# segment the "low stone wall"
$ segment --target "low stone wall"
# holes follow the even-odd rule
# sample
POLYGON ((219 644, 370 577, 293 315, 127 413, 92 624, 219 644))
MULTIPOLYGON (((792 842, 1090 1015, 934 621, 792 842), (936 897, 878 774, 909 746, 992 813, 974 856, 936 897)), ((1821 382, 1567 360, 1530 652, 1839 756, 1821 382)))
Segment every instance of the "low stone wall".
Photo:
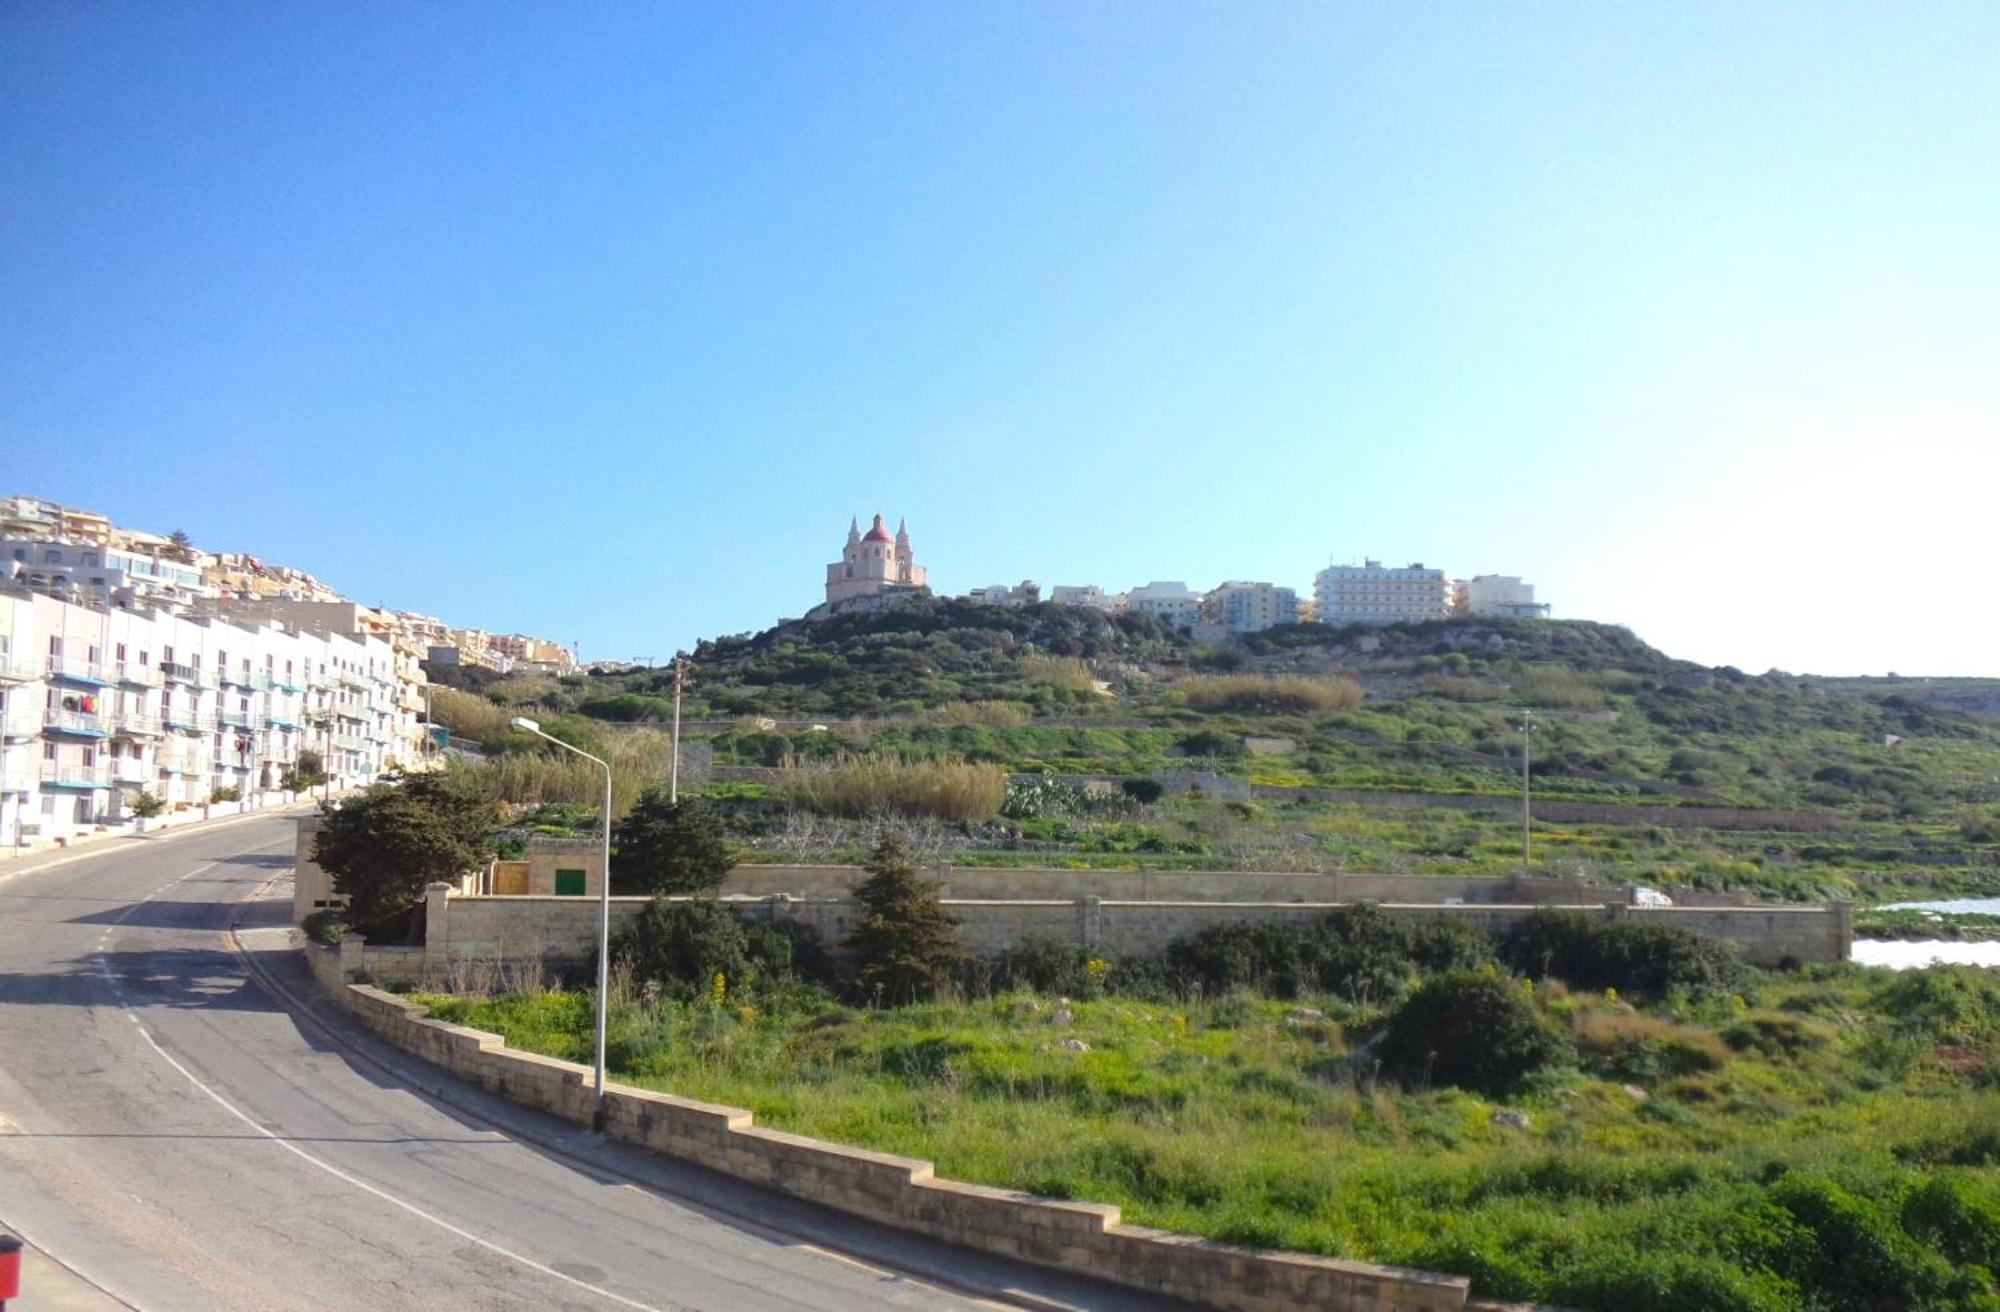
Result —
MULTIPOLYGON (((1075 942, 1113 957, 1157 952, 1173 940, 1215 925, 1244 922, 1304 926, 1344 902, 1114 901, 1089 896, 1064 899, 943 899, 969 949, 987 955, 1035 938, 1075 942)), ((595 952, 600 914, 596 900, 565 897, 459 897, 435 885, 427 902, 424 949, 369 949, 362 965, 370 978, 389 983, 412 982, 427 967, 434 971, 455 960, 508 960, 534 958, 559 967, 587 963, 595 952), (419 962, 376 956, 384 952, 421 952, 419 962)), ((1846 960, 1852 945, 1851 915, 1844 902, 1822 907, 1649 907, 1615 903, 1583 908, 1590 914, 1679 927, 1738 943, 1745 961, 1768 967, 1790 961, 1828 963, 1846 960)), ((788 919, 812 925, 835 950, 850 932, 858 907, 850 898, 773 898, 736 900, 747 917, 788 919)), ((1532 903, 1383 903, 1386 909, 1414 916, 1458 920, 1499 934, 1541 908, 1532 903)), ((612 933, 621 931, 645 906, 645 898, 613 898, 612 933)))
MULTIPOLYGON (((937 1179, 930 1162, 836 1145, 755 1125, 748 1111, 610 1084, 604 1099, 603 1130, 608 1136, 841 1211, 943 1241, 1235 1312, 1292 1312, 1305 1307, 1340 1312, 1445 1312, 1483 1305, 1469 1301, 1467 1278, 1307 1255, 1254 1250, 1122 1223, 1116 1206, 1038 1198, 1020 1192, 937 1179)), ((491 1092, 579 1124, 591 1124, 597 1111, 593 1071, 579 1064, 512 1050, 497 1035, 429 1019, 425 1009, 371 986, 337 984, 331 995, 348 1011, 397 1046, 491 1092)), ((308 946, 315 958, 335 958, 331 950, 308 946)), ((324 982, 329 969, 316 959, 313 974, 324 982)))
MULTIPOLYGON (((945 897, 974 900, 1067 900, 1090 895, 1109 901, 1218 902, 1443 902, 1454 898, 1467 903, 1598 904, 1614 891, 1569 879, 1474 876, 1376 875, 1342 873, 971 867, 937 864, 925 871, 945 897)), ((844 865, 738 865, 718 890, 724 895, 756 897, 842 898, 867 877, 864 868, 844 865)))

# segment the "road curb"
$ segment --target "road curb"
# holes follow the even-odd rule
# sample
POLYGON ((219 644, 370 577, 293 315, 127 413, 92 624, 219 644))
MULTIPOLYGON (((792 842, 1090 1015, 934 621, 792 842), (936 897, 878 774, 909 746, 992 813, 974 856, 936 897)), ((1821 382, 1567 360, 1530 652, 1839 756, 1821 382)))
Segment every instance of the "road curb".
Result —
MULTIPOLYGON (((608 1173, 637 1188, 800 1243, 821 1246, 820 1238, 790 1229, 749 1212, 707 1199, 678 1193, 626 1171, 614 1162, 580 1157, 559 1141, 515 1124, 496 1123, 489 1110, 457 1096, 452 1077, 423 1070, 421 1059, 412 1059, 416 1072, 361 1048, 317 1014, 313 1007, 262 967, 242 943, 237 931, 243 914, 272 885, 293 872, 284 870, 271 876, 231 911, 224 932, 229 946, 251 978, 297 1020, 309 1024, 345 1054, 394 1079, 419 1094, 452 1109, 477 1118, 504 1133, 570 1165, 592 1171, 608 1173)), ((874 1253, 844 1255, 969 1296, 992 1300, 1028 1312, 1082 1312, 1080 1305, 1048 1298, 1027 1291, 982 1284, 948 1272, 910 1264, 874 1253)))

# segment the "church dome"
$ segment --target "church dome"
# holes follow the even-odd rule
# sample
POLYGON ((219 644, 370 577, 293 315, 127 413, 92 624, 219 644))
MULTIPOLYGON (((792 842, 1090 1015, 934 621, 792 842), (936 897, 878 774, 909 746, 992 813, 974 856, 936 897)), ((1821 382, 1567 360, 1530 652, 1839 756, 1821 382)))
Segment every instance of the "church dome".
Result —
POLYGON ((876 514, 874 519, 872 527, 862 540, 868 542, 891 543, 892 539, 885 526, 882 515, 876 514))

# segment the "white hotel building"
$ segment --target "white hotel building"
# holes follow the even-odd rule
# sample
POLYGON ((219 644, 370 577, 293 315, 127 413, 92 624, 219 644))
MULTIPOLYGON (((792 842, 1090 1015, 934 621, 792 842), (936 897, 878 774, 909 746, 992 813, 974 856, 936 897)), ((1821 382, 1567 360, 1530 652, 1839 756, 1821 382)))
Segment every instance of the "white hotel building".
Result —
POLYGON ((1316 575, 1315 590, 1319 624, 1330 626, 1366 624, 1378 625, 1446 619, 1451 612, 1452 587, 1444 572, 1415 563, 1402 568, 1386 567, 1372 558, 1360 566, 1335 565, 1316 575))
POLYGON ((318 751, 336 789, 366 783, 387 770, 423 760, 420 673, 382 636, 308 632, 212 617, 82 606, 24 590, 0 587, 0 847, 32 846, 132 820, 137 797, 150 792, 172 813, 198 812, 222 790, 233 790, 249 805, 280 799, 280 782, 303 748, 318 751))

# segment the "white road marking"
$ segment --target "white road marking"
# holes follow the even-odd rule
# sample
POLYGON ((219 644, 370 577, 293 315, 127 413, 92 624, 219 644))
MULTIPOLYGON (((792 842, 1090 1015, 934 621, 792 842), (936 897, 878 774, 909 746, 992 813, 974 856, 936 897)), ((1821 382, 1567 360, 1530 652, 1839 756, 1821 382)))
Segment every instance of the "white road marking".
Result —
MULTIPOLYGON (((99 972, 112 989, 128 1019, 138 1026, 140 1035, 159 1056, 221 1108, 266 1139, 330 1175, 440 1229, 528 1269, 639 1312, 692 1312, 679 1305, 658 1306, 639 1302, 605 1288, 577 1278, 475 1234, 363 1180, 314 1155, 267 1129, 212 1088, 162 1047, 150 1031, 126 1003, 124 990, 111 970, 102 950, 96 955, 99 972)), ((104 939, 138 907, 193 876, 222 863, 215 860, 181 875, 129 906, 106 929, 104 939)))

